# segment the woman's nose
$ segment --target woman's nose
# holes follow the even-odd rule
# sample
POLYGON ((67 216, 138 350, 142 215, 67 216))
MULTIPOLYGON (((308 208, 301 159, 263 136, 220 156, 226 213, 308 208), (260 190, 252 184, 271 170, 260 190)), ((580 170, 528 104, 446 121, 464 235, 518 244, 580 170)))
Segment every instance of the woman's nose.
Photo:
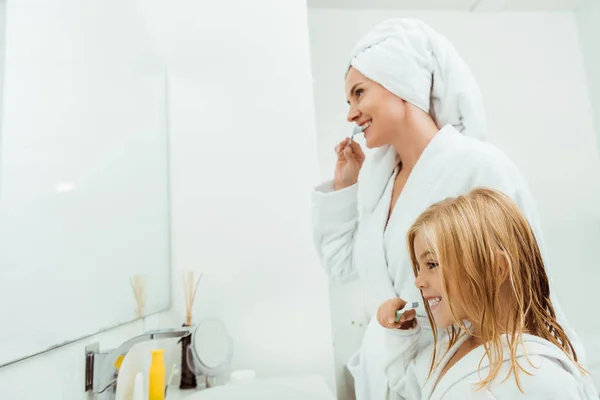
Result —
POLYGON ((359 118, 360 114, 360 113, 357 108, 353 107, 351 107, 349 111, 347 116, 347 120, 350 122, 353 122, 359 118))

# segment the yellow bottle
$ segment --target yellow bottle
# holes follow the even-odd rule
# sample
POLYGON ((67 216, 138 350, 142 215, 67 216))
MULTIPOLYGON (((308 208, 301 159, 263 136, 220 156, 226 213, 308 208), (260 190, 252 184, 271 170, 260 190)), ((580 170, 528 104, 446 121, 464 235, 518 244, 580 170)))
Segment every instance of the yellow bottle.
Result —
POLYGON ((164 360, 164 349, 155 349, 151 351, 152 359, 148 377, 149 381, 149 400, 165 400, 166 371, 164 360))

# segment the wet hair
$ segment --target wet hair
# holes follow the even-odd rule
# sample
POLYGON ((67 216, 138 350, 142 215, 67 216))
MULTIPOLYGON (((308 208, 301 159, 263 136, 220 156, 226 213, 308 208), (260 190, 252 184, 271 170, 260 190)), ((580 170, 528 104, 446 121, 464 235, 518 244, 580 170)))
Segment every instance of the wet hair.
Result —
MULTIPOLYGON (((449 342, 446 353, 464 333, 482 339, 485 353, 478 367, 486 356, 489 361, 489 374, 478 383, 478 391, 495 379, 500 371, 504 359, 503 338, 505 334, 510 354, 511 366, 506 379, 513 375, 520 390, 519 371, 529 374, 517 361, 517 352, 519 345, 524 346, 522 334, 526 333, 540 337, 554 344, 576 363, 583 373, 588 374, 577 362, 577 354, 565 331, 557 321, 553 305, 550 299, 550 287, 540 249, 530 225, 515 203, 507 196, 495 190, 481 188, 459 197, 447 199, 433 205, 420 215, 408 232, 407 239, 414 272, 417 277, 419 266, 414 247, 415 237, 420 230, 424 233, 425 241, 438 261, 447 301, 455 323, 448 328, 449 342), (463 321, 462 317, 480 328, 475 335, 463 321), (500 315, 508 315, 508 319, 502 321, 500 315), (461 313, 461 319, 457 314, 457 308, 461 313)), ((434 345, 438 345, 438 333, 428 302, 424 302, 434 335, 434 345)), ((435 347, 428 376, 437 368, 435 347)))

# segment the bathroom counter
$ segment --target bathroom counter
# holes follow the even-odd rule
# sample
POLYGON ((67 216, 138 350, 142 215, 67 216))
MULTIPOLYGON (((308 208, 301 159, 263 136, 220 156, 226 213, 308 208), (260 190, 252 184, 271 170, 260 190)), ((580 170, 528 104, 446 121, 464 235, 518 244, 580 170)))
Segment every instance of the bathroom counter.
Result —
POLYGON ((176 385, 171 389, 169 389, 166 400, 214 400, 218 399, 237 400, 244 400, 248 399, 259 400, 281 399, 292 400, 335 400, 335 397, 326 384, 324 379, 321 376, 315 375, 309 376, 302 376, 282 378, 257 379, 219 386, 208 389, 192 390, 179 390, 176 385))

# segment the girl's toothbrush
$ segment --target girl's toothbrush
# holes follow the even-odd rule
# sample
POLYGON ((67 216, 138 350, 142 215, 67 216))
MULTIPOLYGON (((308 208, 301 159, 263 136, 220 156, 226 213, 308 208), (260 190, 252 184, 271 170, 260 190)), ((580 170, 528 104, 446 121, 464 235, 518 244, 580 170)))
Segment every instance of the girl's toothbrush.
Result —
POLYGON ((411 302, 413 303, 408 303, 402 308, 396 311, 395 316, 395 323, 399 322, 401 318, 407 311, 415 309, 419 306, 419 302, 411 302))

